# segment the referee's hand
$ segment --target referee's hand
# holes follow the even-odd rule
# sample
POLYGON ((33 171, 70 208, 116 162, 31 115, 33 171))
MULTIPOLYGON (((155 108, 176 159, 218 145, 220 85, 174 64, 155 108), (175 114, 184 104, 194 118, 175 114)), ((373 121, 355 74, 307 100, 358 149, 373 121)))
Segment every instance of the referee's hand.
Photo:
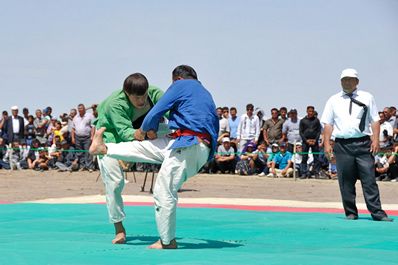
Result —
POLYGON ((376 155, 379 151, 380 153, 380 148, 379 141, 377 141, 373 140, 371 146, 370 152, 374 155, 376 155))

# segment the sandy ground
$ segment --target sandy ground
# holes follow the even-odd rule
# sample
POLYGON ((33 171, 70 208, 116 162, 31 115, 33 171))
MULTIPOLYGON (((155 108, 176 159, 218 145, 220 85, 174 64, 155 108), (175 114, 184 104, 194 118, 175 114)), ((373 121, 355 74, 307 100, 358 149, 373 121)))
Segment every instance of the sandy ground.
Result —
MULTIPOLYGON (((307 180, 277 179, 253 176, 219 175, 200 174, 187 181, 179 194, 180 198, 203 198, 207 197, 218 198, 246 198, 324 202, 340 202, 340 197, 337 180, 307 180)), ((22 171, 12 171, 0 170, 0 201, 16 202, 38 200, 50 198, 58 198, 104 194, 104 188, 100 177, 97 182, 98 171, 93 173, 85 172, 63 173, 55 171, 41 172, 28 170, 22 171)), ((152 173, 148 174, 148 179, 144 193, 141 189, 145 173, 135 173, 138 183, 134 183, 133 172, 128 172, 128 182, 124 189, 124 195, 148 195, 152 173)), ((393 204, 398 204, 398 183, 384 182, 379 182, 382 203, 393 204)), ((362 189, 357 182, 357 202, 363 203, 362 189)))

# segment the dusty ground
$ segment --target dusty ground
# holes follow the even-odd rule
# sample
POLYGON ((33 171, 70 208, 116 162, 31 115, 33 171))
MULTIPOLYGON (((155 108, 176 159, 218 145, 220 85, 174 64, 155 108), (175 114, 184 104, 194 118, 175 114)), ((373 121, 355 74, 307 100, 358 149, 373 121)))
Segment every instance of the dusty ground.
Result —
MULTIPOLYGON (((309 180, 275 179, 263 177, 251 176, 221 175, 212 175, 202 174, 194 177, 185 183, 179 196, 184 197, 250 198, 292 200, 323 202, 340 202, 340 197, 337 180, 309 180)), ((96 182, 99 172, 85 172, 61 173, 56 171, 40 172, 28 170, 22 171, 10 171, 0 170, 0 201, 16 202, 42 199, 104 194, 104 188, 101 179, 96 182)), ((149 174, 145 192, 141 192, 141 188, 144 178, 144 173, 135 173, 138 183, 134 183, 133 173, 129 172, 128 177, 129 183, 125 185, 124 194, 133 195, 145 195, 149 189, 152 173, 149 174)), ((398 204, 398 183, 384 182, 379 182, 379 186, 383 203, 398 204)), ((362 190, 358 182, 357 187, 357 202, 363 202, 362 190)))

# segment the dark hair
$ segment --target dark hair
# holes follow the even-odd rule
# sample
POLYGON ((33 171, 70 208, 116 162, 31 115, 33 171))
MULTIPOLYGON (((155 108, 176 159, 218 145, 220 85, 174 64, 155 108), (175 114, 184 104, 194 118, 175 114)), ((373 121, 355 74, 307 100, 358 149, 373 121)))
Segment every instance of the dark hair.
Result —
POLYGON ((85 105, 81 103, 79 105, 78 103, 78 108, 81 107, 85 108, 85 105))
POLYGON ((237 111, 236 107, 232 107, 231 106, 230 111, 233 111, 233 109, 236 113, 237 111))
POLYGON ((247 104, 246 106, 246 110, 252 109, 253 111, 254 109, 254 105, 250 103, 251 104, 247 104))
POLYGON ((272 108, 271 110, 271 114, 273 111, 277 111, 275 112, 279 113, 279 110, 276 108, 272 108))
POLYGON ((217 110, 222 110, 222 107, 217 107, 216 111, 217 110))
POLYGON ((180 65, 175 68, 172 73, 172 77, 173 81, 177 80, 178 78, 187 79, 193 79, 197 80, 197 74, 195 70, 190 66, 186 65, 180 65))
POLYGON ((391 109, 389 110, 396 111, 396 107, 393 106, 389 107, 391 109))
POLYGON ((223 107, 222 109, 223 113, 225 111, 229 111, 229 108, 227 107, 223 107))
POLYGON ((34 120, 34 116, 32 115, 28 115, 28 120, 30 118, 34 120))
POLYGON ((314 110, 315 110, 314 106, 307 106, 307 110, 311 109, 314 110))
POLYGON ((123 91, 128 95, 135 95, 139 96, 143 95, 147 92, 149 84, 147 79, 143 74, 139 73, 134 73, 127 77, 124 82, 123 87, 123 91))
POLYGON ((8 115, 8 112, 7 111, 3 111, 2 114, 3 115, 8 115))
POLYGON ((287 108, 285 107, 281 107, 280 110, 281 112, 283 110, 287 112, 287 108))
POLYGON ((23 112, 27 111, 28 112, 29 112, 28 108, 24 107, 26 108, 23 108, 23 112))

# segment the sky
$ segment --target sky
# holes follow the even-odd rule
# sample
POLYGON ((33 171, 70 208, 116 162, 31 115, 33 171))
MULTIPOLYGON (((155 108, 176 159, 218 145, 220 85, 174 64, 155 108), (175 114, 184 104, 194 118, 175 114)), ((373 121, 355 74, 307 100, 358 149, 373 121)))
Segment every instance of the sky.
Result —
POLYGON ((328 98, 340 90, 340 72, 346 68, 357 68, 360 81, 359 88, 372 93, 380 110, 386 106, 398 106, 397 88, 398 66, 398 0, 261 0, 212 0, 190 1, 178 0, 115 1, 95 0, 42 1, 0 0, 0 110, 10 110, 10 106, 29 107, 31 114, 36 109, 52 106, 56 115, 66 112, 80 103, 87 105, 101 102, 115 90, 120 89, 125 78, 132 73, 141 72, 146 76, 151 84, 166 90, 171 83, 171 72, 177 65, 188 64, 195 68, 202 83, 212 94, 217 106, 236 106, 239 114, 244 114, 246 104, 250 103, 265 110, 266 116, 270 116, 270 108, 285 106, 289 109, 296 108, 301 116, 305 116, 306 105, 313 105, 321 113, 328 98))

